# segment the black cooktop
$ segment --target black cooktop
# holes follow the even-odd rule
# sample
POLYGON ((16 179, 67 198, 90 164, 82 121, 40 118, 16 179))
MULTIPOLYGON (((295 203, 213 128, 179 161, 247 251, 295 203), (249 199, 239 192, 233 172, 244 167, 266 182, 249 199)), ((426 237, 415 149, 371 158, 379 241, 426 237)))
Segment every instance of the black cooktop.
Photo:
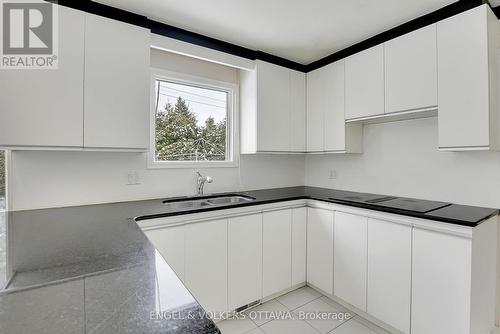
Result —
POLYGON ((424 200, 408 198, 395 198, 379 202, 374 205, 376 205, 384 207, 416 212, 421 213, 425 213, 445 207, 452 205, 449 203, 441 202, 424 200))

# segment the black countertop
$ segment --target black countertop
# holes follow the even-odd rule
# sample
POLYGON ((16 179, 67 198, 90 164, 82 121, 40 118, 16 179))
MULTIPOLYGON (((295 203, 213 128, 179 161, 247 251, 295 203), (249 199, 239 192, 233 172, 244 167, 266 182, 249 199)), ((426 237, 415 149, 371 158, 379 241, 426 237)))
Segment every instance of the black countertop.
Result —
MULTIPOLYGON (((459 205, 450 203, 392 196, 380 194, 363 193, 314 187, 288 187, 286 188, 279 188, 249 191, 236 193, 256 198, 255 200, 230 206, 232 208, 264 204, 301 199, 311 199, 369 209, 379 211, 433 220, 470 227, 474 227, 491 216, 498 214, 499 209, 459 205)), ((209 206, 195 209, 173 210, 169 211, 165 207, 135 216, 137 221, 148 219, 180 215, 198 212, 204 212, 225 209, 229 206, 209 206)), ((178 201, 184 198, 178 196, 178 201)))
POLYGON ((51 209, 8 212, 0 217, 7 224, 7 252, 10 266, 15 273, 6 289, 0 292, 0 329, 4 333, 219 333, 217 327, 204 315, 204 311, 139 228, 134 220, 170 216, 300 199, 312 199, 472 227, 499 213, 497 209, 480 208, 439 202, 403 200, 403 204, 411 203, 418 211, 401 209, 397 203, 402 199, 380 198, 387 196, 311 187, 290 187, 242 192, 239 193, 256 198, 252 202, 227 206, 207 207, 196 210, 169 210, 160 199, 51 209))

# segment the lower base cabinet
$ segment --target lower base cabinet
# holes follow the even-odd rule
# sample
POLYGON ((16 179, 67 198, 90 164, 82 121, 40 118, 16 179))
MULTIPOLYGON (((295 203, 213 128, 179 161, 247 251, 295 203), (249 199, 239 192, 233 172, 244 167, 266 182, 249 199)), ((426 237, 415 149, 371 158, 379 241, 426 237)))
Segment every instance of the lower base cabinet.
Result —
POLYGON ((367 217, 335 211, 334 238, 334 295, 349 303, 359 309, 366 311, 367 271, 367 217))
POLYGON ((292 278, 291 276, 292 286, 305 283, 306 281, 306 246, 307 238, 306 234, 307 224, 307 210, 304 206, 299 208, 292 208, 292 213, 292 278))
POLYGON ((233 310, 262 298, 262 214, 254 214, 252 215, 229 218, 228 223, 228 294, 228 309, 233 310))
POLYGON ((184 274, 185 256, 184 250, 185 248, 185 226, 183 225, 145 231, 146 235, 155 247, 172 269, 183 282, 185 278, 184 274))
POLYGON ((161 217, 144 229, 146 234, 204 309, 209 312, 231 311, 252 302, 279 293, 304 282, 338 298, 386 324, 398 333, 413 334, 472 334, 489 333, 495 322, 495 298, 498 255, 498 217, 492 217, 473 229, 449 226, 392 215, 333 207, 299 207, 252 213, 220 219, 159 228, 163 222, 161 217))
POLYGON ((228 270, 227 251, 227 219, 222 219, 197 223, 187 224, 185 228, 185 283, 190 291, 204 309, 208 312, 224 312, 228 310, 227 299, 227 274, 228 270))
POLYGON ((367 303, 367 313, 373 316, 406 334, 410 333, 411 276, 412 246, 412 226, 405 225, 369 218, 368 223, 368 244, 367 303))
POLYGON ((291 288, 292 256, 292 242, 291 238, 292 232, 291 228, 292 222, 292 209, 267 212, 263 212, 263 276, 262 280, 263 292, 264 297, 272 295, 278 292, 291 288))
POLYGON ((470 334, 471 282, 471 240, 460 237, 427 230, 414 229, 413 240, 412 304, 411 334, 447 333, 460 334, 470 334))
POLYGON ((317 208, 308 208, 307 235, 307 282, 329 294, 333 294, 333 262, 334 212, 329 210, 317 208))

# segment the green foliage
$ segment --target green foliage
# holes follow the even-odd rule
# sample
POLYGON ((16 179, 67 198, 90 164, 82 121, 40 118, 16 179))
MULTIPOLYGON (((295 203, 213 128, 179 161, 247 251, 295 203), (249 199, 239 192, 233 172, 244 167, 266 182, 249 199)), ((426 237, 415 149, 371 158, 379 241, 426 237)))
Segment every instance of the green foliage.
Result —
POLYGON ((5 151, 1 151, 0 149, 0 197, 4 197, 5 193, 5 187, 6 189, 5 182, 5 151))
POLYGON ((226 142, 226 119, 216 124, 214 119, 210 117, 206 119, 204 126, 198 126, 196 114, 189 110, 189 106, 183 98, 179 97, 174 105, 168 103, 163 111, 157 113, 155 128, 156 132, 156 159, 162 161, 172 161, 170 160, 185 161, 214 160, 225 160, 226 142))

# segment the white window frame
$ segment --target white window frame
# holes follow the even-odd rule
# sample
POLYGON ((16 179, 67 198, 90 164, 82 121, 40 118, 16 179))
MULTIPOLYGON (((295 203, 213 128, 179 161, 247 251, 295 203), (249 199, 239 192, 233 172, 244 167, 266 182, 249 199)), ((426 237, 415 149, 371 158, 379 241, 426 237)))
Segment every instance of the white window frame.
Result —
POLYGON ((148 154, 148 168, 156 169, 159 168, 189 168, 194 169, 198 168, 225 167, 238 167, 239 163, 239 86, 236 84, 214 80, 206 78, 166 70, 154 68, 151 71, 151 95, 150 128, 150 146, 148 154), (227 118, 226 123, 227 129, 226 142, 227 150, 226 155, 228 160, 222 161, 156 161, 155 142, 156 102, 155 89, 155 80, 160 80, 202 88, 212 89, 227 92, 227 118))

